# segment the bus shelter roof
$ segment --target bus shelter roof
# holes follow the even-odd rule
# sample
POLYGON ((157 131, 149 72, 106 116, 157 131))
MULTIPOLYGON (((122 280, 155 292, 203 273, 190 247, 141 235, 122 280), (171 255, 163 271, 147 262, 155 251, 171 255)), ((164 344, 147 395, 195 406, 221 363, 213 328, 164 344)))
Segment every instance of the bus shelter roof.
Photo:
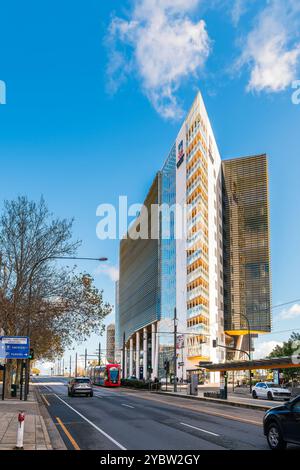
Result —
POLYGON ((290 356, 278 358, 263 359, 247 361, 248 360, 240 361, 231 361, 223 363, 214 364, 210 363, 200 363, 198 367, 205 369, 209 371, 239 371, 243 370, 277 369, 296 368, 300 368, 300 355, 296 355, 294 356, 290 356))

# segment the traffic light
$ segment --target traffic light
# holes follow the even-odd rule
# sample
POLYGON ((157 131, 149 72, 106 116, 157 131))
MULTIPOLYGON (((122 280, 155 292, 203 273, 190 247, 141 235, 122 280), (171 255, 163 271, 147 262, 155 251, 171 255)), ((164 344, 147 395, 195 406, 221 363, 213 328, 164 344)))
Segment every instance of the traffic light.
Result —
POLYGON ((30 360, 34 360, 34 351, 31 347, 30 350, 30 352, 28 358, 30 360))
POLYGON ((169 360, 165 360, 164 365, 164 370, 165 370, 167 374, 169 374, 170 366, 169 360))
POLYGON ((213 346, 212 344, 213 348, 217 348, 217 340, 213 340, 213 346))

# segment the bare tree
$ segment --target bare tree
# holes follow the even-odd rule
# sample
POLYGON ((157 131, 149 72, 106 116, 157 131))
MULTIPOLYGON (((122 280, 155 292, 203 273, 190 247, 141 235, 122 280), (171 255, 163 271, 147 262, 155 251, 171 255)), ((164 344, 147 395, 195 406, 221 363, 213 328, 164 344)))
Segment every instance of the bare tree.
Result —
MULTIPOLYGON (((74 256, 81 242, 72 240, 72 230, 73 220, 57 219, 49 212, 43 198, 37 203, 30 201, 25 197, 19 197, 14 201, 5 201, 3 213, 0 219, 0 325, 4 330, 6 335, 28 335, 37 358, 52 358, 63 353, 64 349, 74 341, 81 342, 94 332, 101 334, 103 329, 103 318, 112 311, 110 305, 103 302, 103 294, 93 284, 93 279, 86 274, 75 275, 75 267, 58 267, 53 258, 69 256, 74 256)), ((11 386, 8 380, 7 394, 11 386)), ((9 363, 8 370, 13 365, 9 363)))

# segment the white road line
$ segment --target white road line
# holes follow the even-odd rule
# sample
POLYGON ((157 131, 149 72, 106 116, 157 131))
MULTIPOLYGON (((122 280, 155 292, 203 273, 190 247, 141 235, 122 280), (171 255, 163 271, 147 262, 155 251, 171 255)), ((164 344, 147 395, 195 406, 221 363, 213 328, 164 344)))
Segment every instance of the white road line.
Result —
POLYGON ((124 407, 128 407, 126 408, 134 409, 134 407, 130 405, 124 404, 121 405, 124 407))
POLYGON ((197 427, 184 423, 179 423, 182 425, 199 431, 216 437, 220 437, 220 435, 197 427))
POLYGON ((69 408, 79 416, 83 419, 95 429, 100 433, 103 435, 118 447, 122 450, 126 451, 127 449, 105 432, 97 426, 91 421, 89 420, 83 415, 58 396, 59 395, 54 394, 54 396, 62 402, 69 408))

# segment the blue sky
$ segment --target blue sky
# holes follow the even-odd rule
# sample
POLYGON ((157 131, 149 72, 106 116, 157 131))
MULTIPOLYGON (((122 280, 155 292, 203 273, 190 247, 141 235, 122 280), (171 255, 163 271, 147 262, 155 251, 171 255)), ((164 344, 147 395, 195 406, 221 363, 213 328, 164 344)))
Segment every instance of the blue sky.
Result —
MULTIPOLYGON (((0 52, 0 79, 6 82, 8 103, 0 106, 0 202, 24 193, 35 200, 43 194, 51 210, 61 217, 75 217, 74 236, 83 240, 80 256, 106 255, 110 258, 108 268, 96 275, 96 284, 105 290, 105 298, 114 304, 114 280, 118 257, 118 241, 99 241, 96 236, 96 207, 102 203, 117 203, 119 195, 128 195, 129 203, 142 202, 148 187, 164 160, 180 127, 181 120, 191 104, 198 88, 202 91, 221 153, 223 158, 267 152, 269 156, 271 207, 272 287, 274 305, 300 298, 299 273, 300 220, 299 215, 299 136, 300 106, 292 103, 292 82, 300 78, 300 9, 297 0, 213 0, 153 0, 109 1, 91 0, 85 4, 77 0, 17 2, 13 0, 1 5, 0 52)), ((300 301, 289 311, 274 310, 274 333, 260 339, 260 353, 267 351, 271 341, 281 341, 290 335, 276 332, 300 327, 300 301)), ((97 266, 89 264, 81 267, 93 272, 97 266)), ((90 351, 96 347, 94 337, 88 344, 90 351)))

